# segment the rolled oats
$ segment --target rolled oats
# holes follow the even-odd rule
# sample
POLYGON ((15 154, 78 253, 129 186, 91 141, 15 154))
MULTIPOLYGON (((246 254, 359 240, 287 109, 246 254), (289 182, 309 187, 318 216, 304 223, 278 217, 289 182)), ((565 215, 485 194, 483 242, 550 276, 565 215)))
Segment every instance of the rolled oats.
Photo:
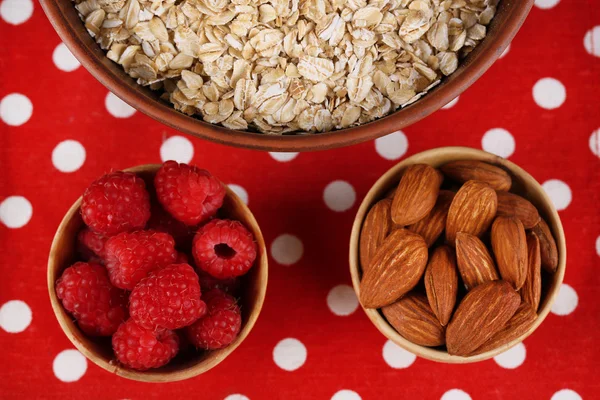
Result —
POLYGON ((162 98, 172 103, 175 109, 190 115, 198 115, 207 122, 238 130, 253 130, 276 135, 297 131, 320 132, 356 126, 384 116, 416 101, 458 68, 459 59, 467 55, 486 35, 487 26, 495 15, 498 0, 73 0, 86 28, 106 52, 109 59, 119 64, 139 83, 164 92, 162 98))

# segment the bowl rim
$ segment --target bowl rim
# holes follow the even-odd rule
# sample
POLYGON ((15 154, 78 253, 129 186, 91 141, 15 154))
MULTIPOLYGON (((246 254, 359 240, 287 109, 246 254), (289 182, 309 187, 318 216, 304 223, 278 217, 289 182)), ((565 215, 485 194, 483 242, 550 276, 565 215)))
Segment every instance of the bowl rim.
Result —
POLYGON ((135 91, 120 81, 120 77, 102 63, 106 58, 88 50, 75 29, 65 17, 57 0, 40 0, 42 8, 59 36, 73 54, 87 70, 111 92, 131 106, 167 126, 194 136, 218 143, 238 147, 260 150, 290 152, 322 150, 352 145, 380 137, 417 122, 436 111, 457 97, 490 68, 508 46, 522 25, 533 5, 534 0, 524 0, 517 2, 502 27, 495 35, 486 37, 488 50, 469 62, 468 66, 448 85, 441 84, 435 88, 435 95, 429 94, 404 109, 411 111, 403 114, 395 112, 385 117, 357 127, 349 128, 318 134, 272 135, 232 130, 207 123, 179 112, 170 106, 155 100, 141 91, 135 91))
MULTIPOLYGON (((235 341, 228 346, 220 350, 217 357, 213 357, 205 361, 181 370, 171 371, 150 370, 146 371, 137 371, 121 366, 117 363, 107 362, 85 346, 72 331, 72 327, 67 322, 71 317, 62 306, 56 295, 53 270, 60 267, 55 260, 55 254, 58 248, 60 234, 75 215, 79 213, 82 200, 82 195, 73 203, 62 219, 53 238, 49 253, 46 273, 48 292, 54 315, 64 333, 75 347, 89 360, 103 369, 118 376, 137 381, 161 383, 178 381, 188 379, 201 374, 215 367, 236 350, 251 332, 262 310, 268 284, 268 257, 263 235, 259 225, 249 207, 230 189, 225 185, 227 195, 244 213, 247 219, 253 223, 255 240, 259 248, 258 255, 253 268, 260 268, 256 279, 261 283, 255 301, 254 312, 249 314, 246 322, 235 341)), ((136 173, 141 172, 156 172, 162 164, 145 164, 123 169, 123 171, 136 173)))
POLYGON ((517 175, 525 181, 530 189, 535 190, 550 211, 546 216, 549 227, 556 227, 556 233, 553 229, 559 254, 559 264, 554 277, 553 285, 546 294, 543 306, 538 312, 536 320, 530 329, 518 338, 498 348, 477 355, 465 357, 450 355, 446 352, 415 344, 404 338, 390 325, 377 309, 366 309, 359 303, 370 320, 382 334, 399 346, 416 355, 429 360, 445 363, 460 364, 477 362, 489 359, 511 348, 524 340, 538 328, 548 315, 561 287, 565 275, 567 251, 565 235, 559 215, 551 200, 542 187, 529 173, 516 164, 502 157, 477 149, 466 147, 456 147, 452 146, 436 148, 417 153, 396 164, 386 171, 371 187, 363 199, 357 213, 351 230, 349 258, 349 265, 352 282, 355 293, 360 299, 360 266, 358 250, 358 246, 362 225, 367 213, 376 200, 381 199, 386 185, 398 179, 399 172, 408 166, 417 163, 426 163, 432 156, 441 155, 454 156, 454 160, 469 159, 476 159, 494 164, 498 164, 509 170, 513 175, 517 175))

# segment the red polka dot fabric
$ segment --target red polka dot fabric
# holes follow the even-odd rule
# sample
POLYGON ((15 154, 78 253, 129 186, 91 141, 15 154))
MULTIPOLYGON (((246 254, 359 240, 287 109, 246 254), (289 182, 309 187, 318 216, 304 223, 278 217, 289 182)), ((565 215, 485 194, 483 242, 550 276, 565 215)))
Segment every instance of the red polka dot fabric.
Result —
POLYGON ((318 399, 349 400, 390 398, 460 400, 477 399, 530 399, 573 400, 598 398, 600 359, 600 89, 600 13, 594 0, 539 0, 511 46, 492 68, 466 92, 424 121, 377 140, 342 149, 313 153, 269 153, 230 148, 186 136, 139 113, 111 94, 77 62, 52 29, 38 3, 31 0, 2 0, 0 4, 0 153, 0 273, 0 398, 60 398, 142 399, 160 397, 240 400, 275 399, 318 399), (270 278, 267 299, 257 325, 243 345, 215 369, 192 380, 152 386, 119 378, 88 362, 64 336, 51 309, 46 286, 46 263, 51 240, 64 213, 92 180, 107 171, 168 159, 190 162, 213 171, 249 204, 263 229, 270 257, 270 278), (544 187, 562 217, 568 244, 568 270, 552 312, 541 326, 528 340, 491 360, 469 365, 444 365, 418 358, 386 340, 363 315, 350 284, 347 259, 350 227, 362 197, 381 174, 405 157, 430 148, 451 145, 471 146, 504 156, 528 170, 544 187))

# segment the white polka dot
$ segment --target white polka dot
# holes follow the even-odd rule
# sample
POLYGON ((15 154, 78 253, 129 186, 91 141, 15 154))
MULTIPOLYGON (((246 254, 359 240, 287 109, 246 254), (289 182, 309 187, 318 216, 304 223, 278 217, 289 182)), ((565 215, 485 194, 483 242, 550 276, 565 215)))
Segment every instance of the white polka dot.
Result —
POLYGON ((233 394, 228 396, 223 400, 250 400, 247 396, 240 394, 233 394))
POLYGON ((30 324, 32 320, 32 312, 29 306, 24 302, 20 300, 11 300, 2 305, 0 309, 0 325, 6 332, 15 333, 23 332, 30 324))
POLYGON ((598 256, 600 256, 600 235, 596 240, 596 251, 598 256))
POLYGON ((569 187, 566 183, 560 180, 555 179, 551 179, 543 183, 542 187, 550 198, 556 209, 560 211, 566 209, 569 205, 571 203, 572 197, 571 189, 569 187))
POLYGON ((117 118, 127 118, 132 116, 135 114, 136 110, 123 101, 111 92, 109 92, 105 100, 105 105, 109 113, 113 116, 117 118))
POLYGON ((57 68, 61 70, 66 72, 70 72, 75 70, 80 67, 80 63, 69 50, 64 43, 60 43, 55 49, 53 53, 53 61, 57 68))
POLYGON ((62 352, 57 355, 53 362, 53 370, 56 377, 63 382, 74 382, 79 380, 85 373, 87 369, 87 360, 79 351, 72 349, 62 351, 62 352))
POLYGON ((565 316, 571 314, 576 308, 578 304, 578 296, 575 290, 569 285, 563 283, 560 288, 558 294, 554 303, 551 309, 552 313, 561 316, 565 316))
POLYGON ((324 191, 324 200, 326 205, 332 210, 338 212, 346 211, 352 207, 356 199, 356 194, 354 189, 348 182, 340 180, 336 180, 327 185, 324 191))
POLYGON ((179 163, 188 163, 192 160, 194 153, 194 146, 188 138, 181 136, 171 136, 163 142, 160 148, 160 157, 163 162, 170 160, 176 161, 179 163))
POLYGON ((13 93, 4 97, 0 102, 0 119, 10 126, 19 126, 24 124, 31 118, 33 110, 33 106, 29 98, 24 95, 17 93, 13 93))
POLYGON ((339 316, 346 316, 351 314, 358 308, 358 300, 354 291, 349 285, 338 285, 332 288, 328 294, 327 299, 327 304, 332 313, 339 316))
POLYGON ((451 108, 455 106, 458 103, 460 96, 458 96, 452 100, 444 106, 443 105, 442 109, 446 110, 451 108))
POLYGON ((298 156, 299 153, 295 152, 269 152, 270 156, 274 159, 281 162, 286 162, 290 161, 294 159, 298 156))
POLYGON ((407 152, 408 146, 408 141, 406 136, 402 131, 398 131, 393 133, 379 138, 375 140, 375 147, 378 154, 382 157, 388 160, 396 160, 400 158, 407 152))
POLYGON ((589 145, 590 149, 594 155, 600 157, 600 128, 592 132, 592 133, 589 139, 589 145))
POLYGON ((471 400, 471 396, 469 394, 462 390, 458 389, 451 389, 443 394, 441 398, 441 400, 471 400))
POLYGON ((576 392, 570 389, 563 389, 558 391, 552 396, 551 400, 582 400, 582 397, 576 392))
POLYGON ((0 203, 0 220, 9 228, 20 228, 28 223, 32 216, 32 205, 25 197, 19 196, 9 196, 0 203))
POLYGON ((59 171, 67 173, 76 171, 82 166, 86 158, 86 150, 80 142, 73 140, 66 140, 59 143, 54 149, 52 153, 52 163, 59 171))
POLYGON ((32 16, 34 7, 32 0, 3 0, 0 6, 0 14, 3 20, 10 24, 17 25, 21 24, 25 22, 32 16))
POLYGON ((282 234, 274 240, 271 246, 271 255, 276 262, 283 265, 292 265, 299 261, 303 254, 303 244, 298 237, 288 234, 282 234))
POLYGON ((241 186, 236 184, 229 184, 228 187, 244 202, 247 206, 248 202, 248 194, 246 190, 241 186))
POLYGON ((501 59, 505 57, 509 52, 511 48, 511 44, 510 43, 499 57, 501 59))
POLYGON ((526 356, 526 349, 522 342, 502 353, 494 357, 494 361, 501 367, 507 369, 514 369, 522 365, 525 360, 526 356))
POLYGON ((559 0, 535 0, 535 6, 536 6, 541 9, 549 9, 554 7, 561 1, 559 0))
POLYGON ((482 139, 482 148, 486 151, 505 158, 510 157, 514 152, 516 147, 514 138, 507 130, 500 128, 494 128, 485 133, 482 139))
POLYGON ((303 343, 294 338, 287 338, 280 341, 275 347, 273 351, 273 359, 277 366, 286 371, 293 371, 298 369, 305 363, 307 356, 307 350, 303 343))
POLYGON ((407 368, 413 364, 417 356, 400 347, 391 341, 387 340, 383 347, 383 357, 386 363, 391 367, 395 369, 402 369, 407 368))
POLYGON ((354 391, 345 389, 337 392, 331 397, 331 400, 361 400, 361 398, 359 394, 354 391))
POLYGON ((592 30, 587 31, 584 37, 584 46, 587 52, 591 55, 598 57, 600 57, 600 25, 598 25, 591 29, 592 30))
POLYGON ((537 105, 545 109, 551 110, 559 107, 566 101, 566 90, 563 84, 555 78, 542 78, 533 86, 533 96, 537 105))

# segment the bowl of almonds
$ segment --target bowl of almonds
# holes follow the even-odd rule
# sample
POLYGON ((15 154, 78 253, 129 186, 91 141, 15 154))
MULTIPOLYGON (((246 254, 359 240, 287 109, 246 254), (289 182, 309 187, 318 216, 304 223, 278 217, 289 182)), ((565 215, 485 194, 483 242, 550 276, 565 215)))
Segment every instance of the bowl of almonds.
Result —
POLYGON ((531 175, 510 161, 476 149, 457 147, 445 147, 422 152, 404 160, 385 173, 368 192, 357 213, 352 230, 350 246, 350 269, 354 288, 364 310, 375 326, 394 343, 424 358, 447 363, 467 363, 488 359, 518 344, 535 331, 548 314, 563 280, 566 266, 566 247, 564 233, 558 213, 541 186, 531 175))
POLYGON ((180 131, 225 144, 256 149, 284 151, 317 150, 353 144, 385 135, 418 121, 450 102, 480 77, 505 50, 523 23, 535 0, 401 0, 397 1, 271 0, 40 0, 44 10, 60 37, 78 60, 103 84, 125 102, 146 114, 180 131))

